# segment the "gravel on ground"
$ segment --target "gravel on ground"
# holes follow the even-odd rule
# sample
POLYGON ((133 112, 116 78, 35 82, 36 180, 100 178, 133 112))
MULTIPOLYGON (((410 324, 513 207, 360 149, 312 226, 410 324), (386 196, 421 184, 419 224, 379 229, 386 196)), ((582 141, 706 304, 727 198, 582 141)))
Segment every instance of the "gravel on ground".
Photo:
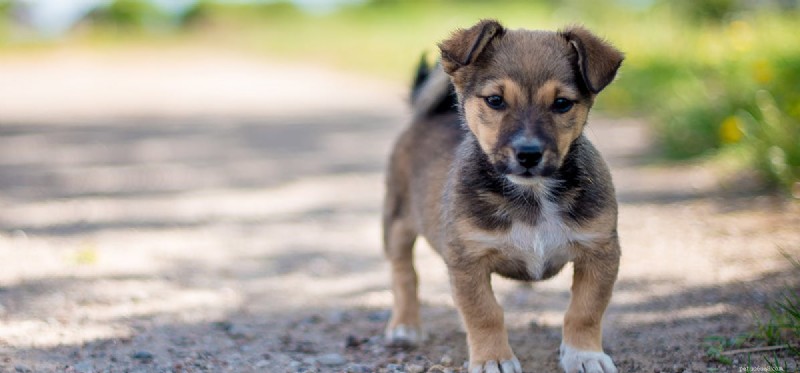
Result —
MULTIPOLYGON (((464 335, 452 302, 444 263, 423 243, 416 249, 427 342, 411 351, 384 348, 381 335, 389 314, 388 268, 382 256, 379 224, 385 163, 391 144, 408 119, 404 88, 313 66, 288 66, 234 53, 189 49, 156 54, 142 51, 107 53, 61 50, 0 61, 0 357, 0 372, 462 372, 466 354, 464 335)), ((706 356, 704 339, 713 336, 734 336, 752 330, 765 305, 783 291, 798 291, 800 277, 780 252, 800 257, 800 204, 783 199, 737 192, 737 185, 722 184, 716 171, 699 165, 652 165, 652 139, 641 120, 592 117, 587 133, 611 163, 620 202, 619 233, 624 247, 620 275, 604 324, 606 349, 623 372, 672 372, 739 371, 747 356, 735 356, 733 365, 722 365, 706 356)), ((556 372, 561 320, 568 301, 571 267, 551 280, 530 285, 496 278, 493 285, 505 310, 511 343, 526 372, 556 372)))

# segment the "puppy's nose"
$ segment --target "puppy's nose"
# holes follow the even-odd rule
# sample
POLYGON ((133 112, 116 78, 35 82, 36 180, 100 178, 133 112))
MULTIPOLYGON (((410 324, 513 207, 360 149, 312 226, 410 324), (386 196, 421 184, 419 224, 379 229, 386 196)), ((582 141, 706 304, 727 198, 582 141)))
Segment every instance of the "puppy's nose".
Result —
POLYGON ((543 152, 541 146, 535 144, 526 145, 518 146, 516 150, 516 157, 518 162, 522 167, 527 168, 532 168, 537 166, 540 162, 542 158, 543 152))

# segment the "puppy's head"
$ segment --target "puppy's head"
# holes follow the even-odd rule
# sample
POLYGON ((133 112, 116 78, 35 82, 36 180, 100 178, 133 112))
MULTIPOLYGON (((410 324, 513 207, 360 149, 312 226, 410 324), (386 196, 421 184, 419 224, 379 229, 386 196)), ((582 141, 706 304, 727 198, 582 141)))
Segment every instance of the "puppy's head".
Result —
POLYGON ((558 32, 522 30, 506 30, 496 21, 484 20, 470 28, 457 30, 450 38, 440 43, 443 68, 452 78, 467 125, 496 170, 518 184, 532 183, 538 177, 546 177, 559 169, 572 143, 581 133, 596 95, 612 81, 623 59, 619 51, 581 27, 574 27, 558 32))

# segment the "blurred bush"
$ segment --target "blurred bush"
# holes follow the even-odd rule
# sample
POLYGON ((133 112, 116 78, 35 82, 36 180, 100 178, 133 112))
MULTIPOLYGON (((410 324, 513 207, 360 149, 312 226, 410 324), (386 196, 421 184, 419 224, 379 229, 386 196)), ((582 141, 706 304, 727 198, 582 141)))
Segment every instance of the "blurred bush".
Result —
MULTIPOLYGON (((603 108, 622 115, 632 112, 647 113, 653 119, 663 156, 674 159, 686 159, 701 156, 737 157, 740 163, 758 171, 768 184, 782 187, 788 191, 800 180, 800 56, 800 38, 796 30, 800 20, 796 7, 779 7, 737 8, 726 2, 717 9, 687 14, 702 2, 694 2, 691 7, 656 8, 650 11, 663 14, 666 19, 662 24, 671 30, 660 29, 661 35, 645 41, 657 44, 657 49, 647 47, 627 49, 629 58, 618 81, 610 90, 608 100, 602 102, 603 108)), ((641 35, 618 35, 623 44, 641 43, 641 35)))
POLYGON ((162 14, 154 5, 148 2, 137 0, 114 0, 107 4, 101 5, 94 10, 87 16, 87 20, 96 26, 105 27, 103 26, 126 29, 132 29, 153 27, 161 23, 166 19, 166 15, 162 14))
MULTIPOLYGON (((600 2, 590 0, 492 1, 346 1, 336 8, 326 1, 270 2, 232 2, 200 0, 178 13, 164 14, 164 10, 145 0, 114 0, 103 2, 73 32, 95 42, 112 28, 117 36, 152 34, 163 40, 168 35, 180 35, 180 41, 194 40, 257 51, 289 61, 312 61, 400 80, 408 77, 423 50, 435 50, 435 42, 447 36, 452 29, 472 24, 481 18, 497 18, 510 27, 556 29, 570 23, 584 23, 619 46, 628 55, 616 83, 598 98, 597 108, 609 115, 642 115, 650 118, 659 142, 660 153, 666 158, 679 160, 714 157, 734 157, 742 166, 759 172, 767 183, 790 190, 800 179, 800 42, 798 0, 620 0, 600 2)), ((0 27, 0 46, 8 46, 8 27, 0 27)), ((13 7, 0 0, 0 12, 15 14, 13 7)))

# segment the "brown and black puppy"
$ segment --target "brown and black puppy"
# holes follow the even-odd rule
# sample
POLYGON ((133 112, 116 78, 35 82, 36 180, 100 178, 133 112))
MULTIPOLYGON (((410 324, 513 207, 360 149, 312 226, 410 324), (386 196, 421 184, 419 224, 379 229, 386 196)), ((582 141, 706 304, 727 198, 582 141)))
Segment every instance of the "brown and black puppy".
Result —
POLYGON ((559 32, 507 30, 494 20, 484 20, 468 29, 460 29, 440 44, 442 64, 430 71, 422 64, 412 96, 415 117, 411 126, 400 137, 391 156, 384 212, 385 252, 391 263, 394 309, 386 334, 390 345, 416 345, 422 338, 416 274, 411 257, 416 236, 421 235, 442 255, 448 267, 454 299, 467 330, 471 372, 522 372, 520 364, 509 346, 503 312, 492 291, 490 276, 493 272, 509 278, 530 281, 546 279, 558 273, 567 262, 574 262, 572 297, 564 321, 560 361, 565 372, 617 372, 611 358, 603 352, 601 322, 617 275, 620 251, 617 235, 617 205, 609 170, 596 149, 582 133, 595 96, 613 80, 624 55, 580 26, 559 32))

